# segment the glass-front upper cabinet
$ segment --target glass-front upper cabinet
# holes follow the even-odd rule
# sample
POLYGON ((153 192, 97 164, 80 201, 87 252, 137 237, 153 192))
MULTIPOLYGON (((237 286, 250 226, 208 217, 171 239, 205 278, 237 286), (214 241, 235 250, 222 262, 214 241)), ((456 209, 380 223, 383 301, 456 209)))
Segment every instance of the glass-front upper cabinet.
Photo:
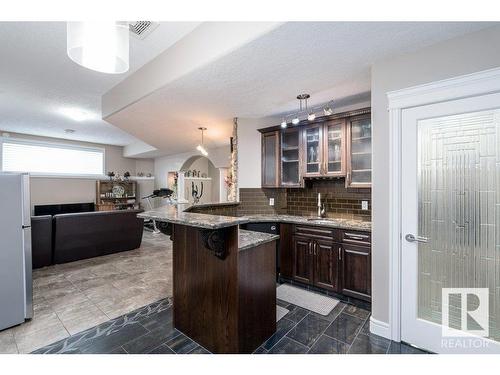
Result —
POLYGON ((262 179, 261 183, 262 187, 279 187, 279 132, 273 130, 273 132, 262 133, 262 179))
POLYGON ((325 124, 325 149, 324 174, 330 176, 345 176, 346 172, 345 161, 345 119, 335 120, 325 124))
POLYGON ((281 186, 288 187, 297 187, 301 186, 302 180, 301 176, 300 149, 300 130, 297 128, 290 128, 281 132, 281 186))
POLYGON ((304 176, 310 177, 317 176, 322 176, 324 168, 323 163, 323 126, 321 124, 310 126, 304 129, 304 167, 304 176))
POLYGON ((372 148, 372 134, 371 117, 369 115, 350 119, 347 126, 348 138, 350 142, 348 150, 348 168, 346 182, 347 187, 371 187, 372 175, 372 160, 371 156, 372 148))

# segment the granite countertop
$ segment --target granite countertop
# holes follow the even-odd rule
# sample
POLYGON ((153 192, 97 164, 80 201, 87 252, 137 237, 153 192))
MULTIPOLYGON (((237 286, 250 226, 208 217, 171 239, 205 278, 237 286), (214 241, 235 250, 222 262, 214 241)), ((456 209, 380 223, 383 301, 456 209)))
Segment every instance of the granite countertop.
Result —
MULTIPOLYGON (((371 222, 362 220, 339 218, 332 218, 318 219, 304 216, 284 215, 270 215, 266 214, 256 215, 248 215, 240 217, 236 217, 217 215, 186 212, 187 209, 194 205, 187 203, 180 204, 174 204, 165 206, 138 214, 139 217, 178 224, 188 225, 208 229, 216 229, 253 222, 271 222, 297 224, 322 227, 344 229, 366 231, 371 231, 371 222)), ((225 202, 220 204, 212 203, 201 205, 196 205, 197 207, 206 206, 212 206, 234 204, 225 202)))
POLYGON ((251 231, 240 229, 239 232, 239 251, 245 250, 250 248, 270 242, 279 239, 279 235, 251 231))
POLYGON ((289 215, 268 215, 265 214, 261 215, 250 215, 244 216, 251 222, 275 222, 295 224, 333 228, 354 230, 367 231, 371 231, 371 222, 362 220, 339 218, 326 218, 320 219, 313 217, 289 215))
POLYGON ((191 205, 179 204, 172 204, 155 209, 143 212, 137 215, 139 218, 152 219, 162 222, 166 222, 185 225, 207 229, 216 229, 247 223, 248 219, 241 217, 233 217, 217 215, 213 215, 196 213, 184 212, 191 205))

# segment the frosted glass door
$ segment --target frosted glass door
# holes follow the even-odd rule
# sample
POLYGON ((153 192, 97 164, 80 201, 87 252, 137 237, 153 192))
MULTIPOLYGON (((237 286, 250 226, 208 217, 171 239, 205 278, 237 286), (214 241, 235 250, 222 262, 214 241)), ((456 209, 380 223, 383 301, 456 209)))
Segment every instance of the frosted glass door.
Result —
MULTIPOLYGON (((500 153, 500 110, 490 110, 418 121, 418 162, 419 168, 418 191, 418 235, 428 238, 428 243, 418 243, 418 318, 441 324, 442 318, 442 288, 489 288, 490 339, 500 340, 500 153)), ((452 325, 459 328, 461 320, 461 299, 450 300, 449 318, 452 325)))
POLYGON ((313 126, 315 127, 310 127, 305 130, 305 173, 308 176, 322 175, 322 168, 321 164, 323 159, 322 136, 322 126, 313 126))
POLYGON ((326 144, 325 146, 327 155, 325 164, 326 168, 326 174, 333 176, 341 176, 345 175, 345 164, 344 159, 345 152, 344 148, 345 138, 345 123, 342 119, 341 121, 332 122, 325 126, 325 134, 326 144))
POLYGON ((500 352, 500 109, 487 109, 497 107, 500 102, 500 93, 495 96, 475 97, 421 107, 403 111, 402 150, 402 197, 402 340, 436 352, 467 353, 500 352), (476 294, 468 292, 463 295, 456 291, 446 295, 448 288, 481 288, 487 296, 487 301, 479 299, 476 294), (484 307, 487 315, 484 323, 469 314, 480 307, 484 307), (475 347, 450 347, 450 345, 464 345, 466 339, 476 341, 475 347), (470 332, 487 328, 488 334, 470 332), (449 335, 449 327, 457 336, 449 335))

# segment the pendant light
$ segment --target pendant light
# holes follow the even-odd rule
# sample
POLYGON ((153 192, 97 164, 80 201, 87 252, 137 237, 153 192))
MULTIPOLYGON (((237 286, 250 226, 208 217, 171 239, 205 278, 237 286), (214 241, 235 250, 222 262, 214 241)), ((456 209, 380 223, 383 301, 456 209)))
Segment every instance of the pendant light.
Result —
POLYGON ((118 74, 127 72, 129 68, 129 27, 127 22, 101 21, 99 22, 67 22, 67 53, 71 60, 80 65, 89 69, 104 73, 114 74, 118 74))
POLYGON ((196 149, 203 154, 201 155, 208 156, 208 152, 206 150, 204 146, 204 131, 208 130, 207 129, 206 127, 200 127, 197 129, 201 131, 201 144, 197 144, 199 145, 196 147, 196 149))
POLYGON ((281 123, 281 128, 287 128, 287 123, 286 118, 289 116, 292 118, 291 122, 293 125, 297 125, 300 123, 300 119, 306 119, 310 122, 314 121, 317 117, 317 113, 323 112, 325 116, 329 116, 333 114, 333 109, 332 111, 333 104, 332 100, 325 105, 314 108, 309 108, 308 104, 309 94, 300 94, 296 97, 299 101, 299 110, 294 114, 289 115, 284 117, 281 123))

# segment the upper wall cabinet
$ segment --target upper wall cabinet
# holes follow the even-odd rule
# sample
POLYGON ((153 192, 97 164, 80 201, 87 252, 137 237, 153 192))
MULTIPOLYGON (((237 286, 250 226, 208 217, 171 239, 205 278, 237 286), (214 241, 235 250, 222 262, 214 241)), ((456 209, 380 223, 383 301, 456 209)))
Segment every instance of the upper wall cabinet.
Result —
POLYGON ((372 150, 372 137, 371 118, 369 115, 348 119, 347 133, 347 137, 349 141, 347 155, 348 171, 346 179, 346 187, 371 187, 372 161, 371 148, 372 150))
POLYGON ((317 177, 322 175, 324 171, 324 158, 323 135, 323 128, 322 124, 314 124, 303 129, 303 135, 305 148, 304 153, 305 158, 304 163, 304 177, 317 177))
POLYGON ((340 119, 307 126, 303 129, 303 135, 305 147, 304 153, 305 157, 304 164, 304 177, 338 177, 346 175, 345 160, 345 119, 340 119))
POLYGON ((336 120, 326 123, 324 128, 325 148, 325 175, 332 176, 346 176, 346 160, 345 156, 346 144, 345 119, 339 119, 341 120, 336 120))
POLYGON ((261 129, 262 137, 262 187, 304 187, 304 178, 345 177, 347 187, 371 187, 371 125, 370 108, 360 110, 332 115, 319 118, 312 122, 303 121, 298 125, 283 129, 276 127, 261 129))
POLYGON ((281 163, 281 187, 301 187, 303 180, 301 174, 301 155, 302 151, 300 135, 300 129, 296 128, 292 128, 281 131, 280 159, 281 163))
POLYGON ((279 142, 280 132, 276 131, 262 133, 262 148, 261 161, 262 159, 261 183, 262 187, 280 187, 279 174, 279 142))

